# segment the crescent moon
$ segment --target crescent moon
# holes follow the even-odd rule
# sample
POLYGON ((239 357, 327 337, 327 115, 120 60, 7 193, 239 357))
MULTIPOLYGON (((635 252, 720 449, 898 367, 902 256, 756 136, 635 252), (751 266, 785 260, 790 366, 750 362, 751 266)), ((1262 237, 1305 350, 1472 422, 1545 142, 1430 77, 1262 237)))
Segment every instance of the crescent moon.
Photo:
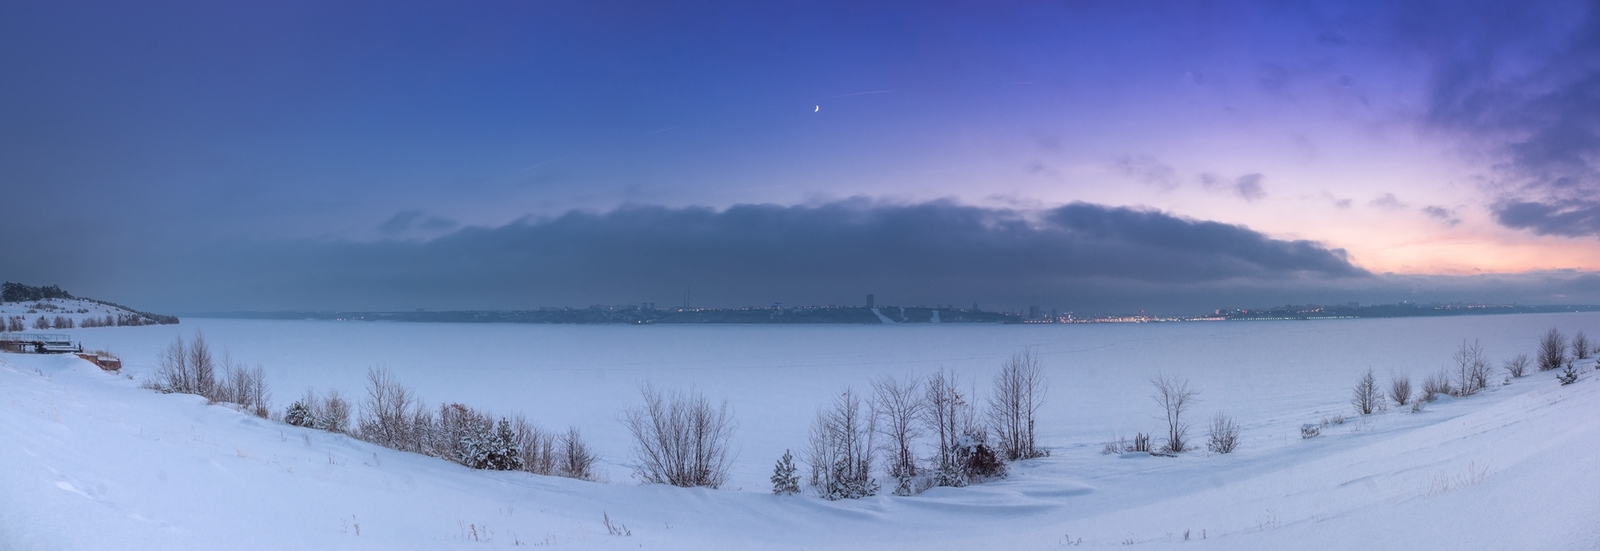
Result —
POLYGON ((820 105, 816 105, 814 109, 814 112, 820 112, 820 105))

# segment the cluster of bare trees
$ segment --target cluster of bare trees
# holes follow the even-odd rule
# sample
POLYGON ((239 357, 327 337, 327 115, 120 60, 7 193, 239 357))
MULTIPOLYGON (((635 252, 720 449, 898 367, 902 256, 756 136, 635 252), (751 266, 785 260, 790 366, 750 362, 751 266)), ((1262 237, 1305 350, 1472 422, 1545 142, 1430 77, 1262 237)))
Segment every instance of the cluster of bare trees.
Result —
POLYGON ((664 393, 648 383, 641 387, 643 406, 629 409, 622 420, 634 438, 635 476, 645 483, 668 484, 681 487, 720 487, 727 479, 729 468, 730 440, 736 427, 725 401, 714 407, 702 393, 694 390, 664 393))
MULTIPOLYGON (((1450 365, 1424 378, 1418 393, 1413 396, 1411 379, 1404 375, 1392 375, 1386 397, 1399 406, 1412 405, 1412 412, 1421 411, 1426 403, 1432 402, 1440 395, 1463 397, 1471 396, 1487 388, 1494 371, 1493 364, 1477 340, 1463 340, 1452 355, 1450 365)), ((1540 340, 1533 356, 1525 353, 1515 355, 1502 361, 1499 367, 1506 372, 1507 379, 1525 377, 1529 368, 1536 365, 1541 372, 1567 367, 1571 374, 1563 373, 1559 378, 1566 384, 1577 379, 1573 362, 1594 357, 1600 350, 1580 331, 1569 340, 1558 328, 1551 328, 1540 340)), ((1374 389, 1370 369, 1354 388, 1352 403, 1359 413, 1367 414, 1381 407, 1385 394, 1374 389)))
MULTIPOLYGON (((582 439, 576 427, 559 434, 548 431, 519 414, 497 418, 493 414, 458 403, 442 404, 436 409, 428 407, 416 393, 396 380, 386 369, 368 368, 366 394, 353 435, 363 440, 394 449, 442 458, 476 469, 515 470, 589 480, 595 479, 597 457, 582 439)), ((318 415, 317 411, 339 411, 330 404, 343 401, 333 392, 327 400, 320 400, 308 390, 308 396, 285 413, 286 423, 295 412, 295 419, 311 423, 301 425, 334 430, 340 423, 318 415)), ((327 415, 337 420, 337 413, 327 415)))
POLYGON ((879 486, 872 476, 873 439, 878 432, 872 411, 863 411, 861 397, 848 388, 834 398, 830 408, 819 411, 811 429, 807 461, 811 467, 809 484, 820 495, 831 500, 860 498, 877 494, 879 486))
MULTIPOLYGON (((1037 415, 1046 398, 1048 386, 1038 359, 1030 353, 1021 353, 1004 362, 995 376, 993 390, 980 417, 970 392, 964 391, 958 375, 942 370, 925 377, 882 377, 871 381, 869 397, 847 387, 817 414, 812 426, 804 460, 809 468, 808 486, 827 499, 849 499, 873 495, 881 488, 874 478, 874 464, 881 461, 883 474, 894 480, 894 495, 913 495, 934 486, 960 486, 1006 475, 1006 461, 1041 457, 1049 453, 1038 445, 1036 435, 1037 415)), ((773 475, 775 493, 788 493, 789 465, 780 460, 773 475)))
POLYGON ((179 336, 158 355, 156 372, 142 383, 143 387, 166 393, 179 393, 200 395, 213 403, 222 402, 236 404, 248 413, 264 418, 269 417, 271 392, 266 382, 263 368, 259 365, 251 367, 235 362, 226 353, 220 360, 215 357, 203 335, 197 331, 192 341, 187 343, 179 336))
POLYGON ((25 316, 11 316, 5 320, 4 327, 6 331, 17 332, 25 331, 27 326, 26 325, 25 316))

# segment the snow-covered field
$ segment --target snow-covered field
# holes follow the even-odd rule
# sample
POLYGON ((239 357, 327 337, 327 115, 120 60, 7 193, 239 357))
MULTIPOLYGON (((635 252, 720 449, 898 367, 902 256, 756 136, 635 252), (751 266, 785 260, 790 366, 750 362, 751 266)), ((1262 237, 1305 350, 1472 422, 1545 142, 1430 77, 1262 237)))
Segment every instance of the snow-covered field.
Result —
POLYGON ((87 348, 117 352, 135 379, 151 371, 157 350, 198 330, 237 360, 265 365, 279 410, 309 385, 359 396, 367 366, 384 366, 431 403, 457 401, 503 413, 519 411, 549 427, 578 426, 603 458, 608 485, 526 474, 473 471, 441 460, 395 452, 344 437, 248 417, 193 396, 159 395, 69 356, 0 354, 0 549, 436 549, 548 544, 570 548, 1019 549, 1121 545, 1231 549, 1600 549, 1600 377, 1586 365, 1583 381, 1562 388, 1549 373, 1537 373, 1469 398, 1440 400, 1419 414, 1397 408, 1328 427, 1320 438, 1301 440, 1298 427, 1339 413, 1351 418, 1350 387, 1370 367, 1384 384, 1392 372, 1420 379, 1446 365, 1462 339, 1478 339, 1493 360, 1532 350, 1550 327, 1600 334, 1600 313, 1411 319, 1064 326, 574 326, 405 324, 191 319, 180 325, 69 330, 87 348), (872 377, 954 369, 980 397, 1003 359, 1026 349, 1042 357, 1051 384, 1040 436, 1051 457, 1014 464, 1011 478, 981 486, 838 502, 768 494, 770 469, 785 448, 802 448, 813 413, 846 385, 863 390, 872 377), (732 482, 718 491, 638 485, 629 477, 627 433, 618 420, 645 380, 666 388, 694 386, 715 399, 727 399, 739 424, 732 482), (1186 378, 1203 392, 1192 420, 1198 434, 1213 411, 1226 410, 1244 425, 1242 448, 1230 456, 1192 452, 1177 458, 1102 456, 1100 444, 1109 437, 1162 430, 1148 380, 1161 373, 1186 378), (608 535, 602 515, 627 525, 632 536, 608 535))

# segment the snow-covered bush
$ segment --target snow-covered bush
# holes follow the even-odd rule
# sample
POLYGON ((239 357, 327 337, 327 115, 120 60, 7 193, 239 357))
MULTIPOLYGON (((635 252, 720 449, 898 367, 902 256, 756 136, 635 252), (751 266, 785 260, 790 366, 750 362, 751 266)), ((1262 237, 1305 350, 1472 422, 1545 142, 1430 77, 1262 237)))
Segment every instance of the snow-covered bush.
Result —
POLYGON ((1230 453, 1236 449, 1239 442, 1240 429, 1236 421, 1225 413, 1218 411, 1211 421, 1208 436, 1207 447, 1211 452, 1221 454, 1230 453))
POLYGON ((1352 391, 1351 403, 1359 414, 1364 415, 1370 414, 1377 410, 1382 399, 1382 393, 1379 389, 1371 369, 1368 369, 1352 391))
POLYGON ((462 452, 461 463, 471 468, 490 470, 521 470, 523 466, 521 460, 521 453, 508 419, 501 418, 492 430, 486 430, 480 425, 471 426, 462 444, 462 452))
POLYGON ((796 473, 797 469, 793 461, 793 457, 788 449, 775 465, 774 472, 770 479, 773 485, 773 493, 777 495, 791 495, 800 493, 799 479, 796 473))
POLYGON ((1047 452, 1038 448, 1035 435, 1036 414, 1045 401, 1048 384, 1041 369, 1038 358, 1031 353, 1016 354, 1006 362, 995 376, 991 393, 988 400, 987 420, 996 440, 996 447, 1005 458, 1012 461, 1046 456, 1047 452))
POLYGON ((645 405, 627 411, 624 422, 634 439, 635 475, 645 483, 660 483, 683 487, 719 487, 727 480, 729 444, 735 426, 725 401, 715 409, 701 393, 692 390, 664 395, 647 384, 640 389, 645 405))
POLYGON ((1162 449, 1170 453, 1180 453, 1188 449, 1187 440, 1188 424, 1182 421, 1182 416, 1193 404, 1199 392, 1190 388, 1187 380, 1179 380, 1174 377, 1163 375, 1151 380, 1156 392, 1151 397, 1163 408, 1168 428, 1167 441, 1162 449))
POLYGON ((303 427, 315 428, 316 424, 316 420, 311 411, 311 408, 305 404, 304 400, 298 400, 293 403, 284 411, 283 420, 286 424, 303 427))
POLYGON ((1404 406, 1408 405, 1411 398, 1412 388, 1411 382, 1409 376, 1403 375, 1391 377, 1391 383, 1389 387, 1389 398, 1399 406, 1404 406))
POLYGON ((1566 362, 1567 339, 1557 328, 1551 328, 1541 340, 1536 354, 1537 364, 1541 372, 1557 369, 1563 366, 1566 362))
POLYGON ((1531 360, 1528 355, 1524 353, 1508 359, 1503 364, 1502 368, 1512 377, 1519 378, 1524 376, 1527 367, 1531 364, 1531 360))
POLYGON ((1320 435, 1320 426, 1316 424, 1303 424, 1301 427, 1301 434, 1303 439, 1309 439, 1320 435))
POLYGON ((958 441, 958 454, 967 483, 981 483, 989 480, 1007 477, 1006 461, 988 444, 985 431, 978 429, 963 435, 958 441))

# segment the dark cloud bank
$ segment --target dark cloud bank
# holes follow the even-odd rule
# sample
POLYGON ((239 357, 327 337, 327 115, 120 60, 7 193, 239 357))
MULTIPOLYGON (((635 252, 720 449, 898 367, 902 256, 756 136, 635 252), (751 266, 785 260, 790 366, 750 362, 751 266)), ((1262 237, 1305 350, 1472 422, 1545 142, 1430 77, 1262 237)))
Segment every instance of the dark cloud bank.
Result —
POLYGON ((555 218, 524 220, 498 227, 466 227, 427 241, 329 242, 295 241, 220 244, 161 264, 170 268, 159 288, 134 291, 163 307, 184 311, 310 309, 512 309, 653 301, 663 305, 679 305, 687 289, 701 306, 860 304, 869 292, 888 304, 951 304, 999 309, 1037 305, 1084 312, 1148 310, 1154 313, 1190 313, 1231 306, 1255 307, 1290 303, 1419 300, 1511 300, 1546 303, 1600 298, 1600 280, 1591 274, 1539 274, 1493 278, 1381 276, 1354 266, 1343 251, 1312 242, 1273 239, 1245 227, 1183 218, 1162 212, 1079 203, 1043 210, 993 209, 940 201, 916 204, 890 204, 856 199, 806 206, 740 205, 726 209, 625 206, 609 212, 571 212, 555 218))

